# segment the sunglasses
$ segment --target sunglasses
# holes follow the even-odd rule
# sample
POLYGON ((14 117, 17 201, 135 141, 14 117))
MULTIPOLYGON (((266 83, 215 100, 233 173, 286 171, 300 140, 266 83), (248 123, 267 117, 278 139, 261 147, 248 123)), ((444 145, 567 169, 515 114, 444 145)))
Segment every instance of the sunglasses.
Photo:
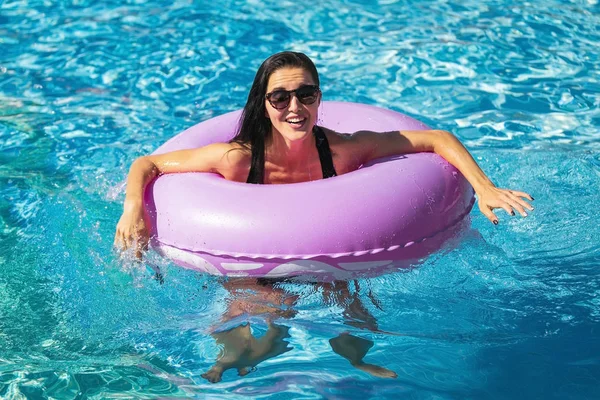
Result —
POLYGON ((293 93, 301 104, 308 105, 312 104, 317 100, 320 90, 318 86, 314 85, 306 85, 294 90, 287 90, 279 89, 266 94, 266 98, 274 109, 280 110, 288 107, 293 93))

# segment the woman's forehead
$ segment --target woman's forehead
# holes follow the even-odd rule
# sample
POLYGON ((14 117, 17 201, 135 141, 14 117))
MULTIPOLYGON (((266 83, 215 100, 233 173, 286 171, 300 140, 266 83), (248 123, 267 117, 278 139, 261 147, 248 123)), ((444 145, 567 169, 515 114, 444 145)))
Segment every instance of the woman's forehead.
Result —
POLYGON ((273 72, 269 78, 267 86, 267 92, 278 89, 293 90, 304 84, 305 85, 314 85, 315 83, 309 71, 305 69, 297 67, 291 68, 281 68, 273 72))

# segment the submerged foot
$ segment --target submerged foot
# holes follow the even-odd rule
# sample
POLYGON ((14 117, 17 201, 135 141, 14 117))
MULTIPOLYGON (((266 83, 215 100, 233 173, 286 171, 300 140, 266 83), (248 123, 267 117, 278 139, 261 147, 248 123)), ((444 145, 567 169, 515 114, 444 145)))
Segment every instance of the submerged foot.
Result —
POLYGON ((352 365, 357 368, 374 376, 384 378, 397 378, 397 374, 393 371, 377 365, 362 363, 357 364, 352 365))
POLYGON ((223 371, 220 367, 213 366, 210 370, 205 373, 200 376, 212 383, 216 383, 221 381, 223 371))
POLYGON ((347 333, 343 333, 329 341, 333 351, 346 359, 355 367, 376 377, 389 378, 397 378, 397 374, 395 372, 383 367, 363 362, 363 359, 374 343, 372 341, 354 336, 347 333))

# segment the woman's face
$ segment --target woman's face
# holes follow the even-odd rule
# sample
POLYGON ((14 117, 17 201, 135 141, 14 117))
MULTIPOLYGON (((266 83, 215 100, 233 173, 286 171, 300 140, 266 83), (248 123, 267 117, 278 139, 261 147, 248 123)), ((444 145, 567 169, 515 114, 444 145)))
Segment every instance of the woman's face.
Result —
MULTIPOLYGON (((298 100, 298 93, 291 94, 288 105, 280 109, 274 108, 270 102, 265 99, 265 106, 273 128, 273 134, 278 133, 289 143, 299 140, 303 140, 308 137, 316 123, 319 105, 321 97, 321 93, 317 92, 315 101, 311 104, 304 104, 298 100)), ((267 89, 267 93, 270 93, 281 90, 287 91, 296 90, 305 86, 317 85, 310 74, 306 69, 295 67, 282 68, 273 72, 269 78, 267 89)), ((300 96, 306 96, 306 92, 301 91, 300 96)))

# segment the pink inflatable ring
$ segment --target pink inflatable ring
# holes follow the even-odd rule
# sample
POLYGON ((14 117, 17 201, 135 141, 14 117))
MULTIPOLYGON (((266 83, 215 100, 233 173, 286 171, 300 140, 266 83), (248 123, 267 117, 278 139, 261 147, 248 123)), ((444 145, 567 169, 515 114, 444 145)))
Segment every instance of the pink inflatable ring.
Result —
MULTIPOLYGON (((204 173, 163 174, 147 186, 145 201, 152 227, 152 245, 160 253, 182 266, 213 274, 235 276, 277 277, 304 275, 319 279, 343 279, 356 275, 410 266, 437 250, 468 222, 468 216, 474 201, 473 190, 461 174, 438 155, 430 153, 417 153, 376 160, 355 171, 329 179, 303 183, 279 185, 255 185, 228 181, 216 174, 204 173)), ((422 123, 402 114, 385 109, 355 103, 323 102, 319 111, 319 125, 341 132, 408 130, 430 129, 422 123)), ((197 124, 173 138, 156 150, 155 154, 203 146, 216 142, 225 142, 234 137, 241 111, 236 111, 197 124)))

